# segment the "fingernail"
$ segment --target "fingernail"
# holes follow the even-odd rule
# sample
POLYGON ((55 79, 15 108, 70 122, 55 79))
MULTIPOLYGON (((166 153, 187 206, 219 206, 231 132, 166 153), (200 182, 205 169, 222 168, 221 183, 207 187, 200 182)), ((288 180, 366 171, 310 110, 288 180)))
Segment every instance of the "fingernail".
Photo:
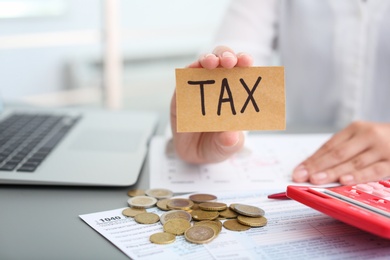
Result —
POLYGON ((240 140, 240 136, 239 132, 226 132, 219 136, 220 137, 216 140, 218 145, 219 146, 223 149, 225 150, 236 149, 237 145, 238 144, 240 140))
POLYGON ((221 143, 219 144, 223 147, 232 147, 236 146, 239 142, 240 138, 240 136, 238 132, 234 132, 236 133, 230 133, 230 135, 228 139, 226 139, 221 143))
POLYGON ((211 53, 204 55, 204 58, 213 57, 215 57, 215 55, 211 53))
POLYGON ((294 177, 301 180, 304 179, 306 179, 308 175, 307 170, 305 169, 301 169, 303 170, 298 170, 294 173, 294 177))
POLYGON ((241 52, 242 53, 238 53, 237 56, 238 57, 244 56, 245 55, 249 55, 247 53, 241 52))
POLYGON ((320 173, 313 174, 311 178, 312 178, 313 181, 317 181, 317 182, 326 180, 328 176, 326 172, 318 172, 320 173))
POLYGON ((295 171, 294 173, 294 177, 297 179, 306 179, 308 176, 308 172, 304 166, 302 165, 303 166, 298 166, 295 171))
POLYGON ((222 53, 222 57, 227 58, 234 58, 234 55, 230 52, 227 51, 222 53))

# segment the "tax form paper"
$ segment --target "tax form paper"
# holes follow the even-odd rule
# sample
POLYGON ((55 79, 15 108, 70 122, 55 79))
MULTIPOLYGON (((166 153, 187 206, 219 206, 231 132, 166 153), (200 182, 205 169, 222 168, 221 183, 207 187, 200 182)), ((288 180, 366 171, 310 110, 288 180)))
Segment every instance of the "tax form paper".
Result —
MULTIPOLYGON (((95 213, 79 215, 84 221, 132 259, 159 259, 197 259, 219 259, 223 260, 250 259, 382 259, 388 259, 390 255, 390 241, 371 234, 341 222, 292 200, 273 200, 267 199, 267 195, 276 190, 264 190, 260 192, 220 192, 214 193, 219 201, 227 204, 238 203, 248 204, 262 208, 268 221, 266 227, 252 228, 247 231, 237 232, 223 228, 218 237, 206 244, 194 244, 187 242, 183 236, 177 236, 175 242, 165 245, 152 244, 149 239, 150 235, 162 231, 162 226, 159 222, 151 225, 144 225, 136 223, 134 219, 123 216, 121 212, 124 208, 95 213)), ((147 209, 159 215, 164 213, 157 208, 147 209)))

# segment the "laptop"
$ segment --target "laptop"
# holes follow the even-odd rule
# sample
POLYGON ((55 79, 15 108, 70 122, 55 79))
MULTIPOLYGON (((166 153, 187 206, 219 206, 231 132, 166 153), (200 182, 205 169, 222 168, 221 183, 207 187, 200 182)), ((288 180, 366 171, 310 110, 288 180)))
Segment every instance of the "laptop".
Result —
POLYGON ((149 140, 153 134, 158 122, 157 114, 151 112, 88 110, 80 112, 68 109, 29 109, 4 108, 0 103, 0 184, 64 185, 79 186, 130 186, 136 182, 141 171, 147 152, 149 140))

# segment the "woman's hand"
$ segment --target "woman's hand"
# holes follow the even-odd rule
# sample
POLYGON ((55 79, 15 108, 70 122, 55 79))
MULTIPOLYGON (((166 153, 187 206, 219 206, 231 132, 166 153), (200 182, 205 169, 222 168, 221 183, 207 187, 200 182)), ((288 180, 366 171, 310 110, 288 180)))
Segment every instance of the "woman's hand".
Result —
POLYGON ((344 185, 350 185, 363 182, 376 181, 390 176, 390 124, 382 123, 360 122, 354 122, 343 130, 336 134, 311 156, 294 169, 293 176, 293 180, 297 182, 304 182, 308 181, 314 184, 324 184, 338 181, 344 185))
MULTIPOLYGON (((171 125, 173 136, 173 140, 176 152, 181 159, 191 163, 206 163, 219 162, 225 160, 233 154, 241 149, 244 143, 244 136, 242 132, 212 132, 190 133, 177 133, 176 128, 176 94, 175 92, 172 98, 170 111, 171 121, 171 125)), ((199 68, 214 69, 218 67, 228 68, 229 69, 235 67, 250 67, 253 63, 252 57, 248 54, 240 53, 236 54, 233 50, 225 46, 217 46, 213 52, 202 56, 199 59, 188 66, 190 68, 199 68)))

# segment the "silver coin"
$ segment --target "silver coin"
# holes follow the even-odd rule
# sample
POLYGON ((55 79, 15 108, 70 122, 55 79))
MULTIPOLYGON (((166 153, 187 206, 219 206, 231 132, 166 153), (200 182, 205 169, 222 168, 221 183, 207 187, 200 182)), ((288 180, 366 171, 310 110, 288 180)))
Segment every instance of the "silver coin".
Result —
POLYGON ((207 243, 214 239, 216 235, 215 230, 208 226, 196 225, 189 228, 185 231, 185 239, 190 242, 193 243, 198 244, 202 244, 207 243))
POLYGON ((145 194, 148 196, 153 197, 157 199, 162 199, 171 198, 173 196, 173 192, 171 190, 158 188, 153 188, 155 189, 149 189, 145 191, 145 194))
POLYGON ((139 208, 149 208, 155 206, 157 202, 157 199, 153 197, 147 196, 137 196, 128 199, 128 204, 130 207, 139 208))
POLYGON ((191 214, 183 210, 172 210, 167 212, 166 212, 161 215, 160 217, 160 221, 162 224, 163 225, 168 221, 172 219, 181 218, 190 221, 192 220, 192 218, 191 214))
POLYGON ((244 204, 235 203, 230 205, 230 208, 236 212, 242 215, 252 217, 259 217, 264 216, 265 213, 264 210, 258 207, 244 204))

